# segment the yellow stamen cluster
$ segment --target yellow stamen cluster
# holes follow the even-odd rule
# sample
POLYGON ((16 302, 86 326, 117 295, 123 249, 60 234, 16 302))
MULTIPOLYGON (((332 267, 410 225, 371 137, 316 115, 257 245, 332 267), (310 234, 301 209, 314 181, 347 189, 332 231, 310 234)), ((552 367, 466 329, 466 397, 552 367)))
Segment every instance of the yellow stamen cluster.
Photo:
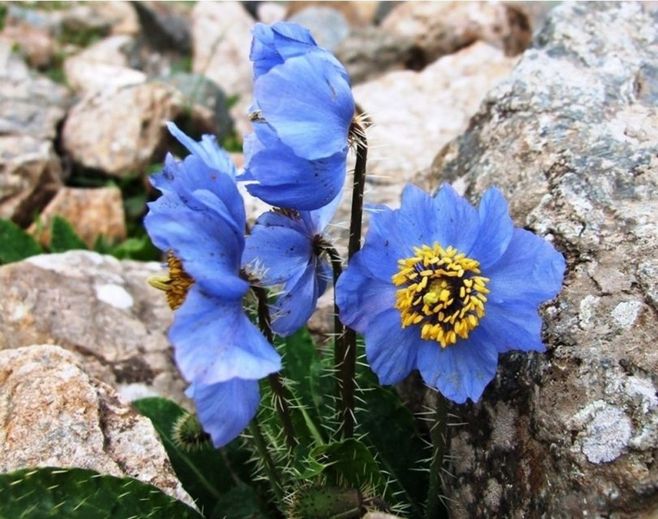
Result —
POLYGON ((183 304, 189 288, 194 282, 193 278, 186 273, 180 260, 170 251, 167 254, 168 275, 152 276, 148 280, 151 285, 161 290, 165 291, 167 301, 171 309, 175 310, 183 304))
POLYGON ((425 245, 413 248, 414 256, 398 260, 399 271, 391 277, 395 286, 400 287, 397 291, 395 307, 400 311, 403 328, 412 325, 420 326, 422 339, 434 340, 444 347, 455 344, 459 338, 466 339, 471 331, 476 328, 485 313, 484 304, 487 300, 486 295, 489 291, 486 286, 489 279, 480 275, 479 262, 466 256, 452 247, 444 248, 436 243, 432 246, 425 245))

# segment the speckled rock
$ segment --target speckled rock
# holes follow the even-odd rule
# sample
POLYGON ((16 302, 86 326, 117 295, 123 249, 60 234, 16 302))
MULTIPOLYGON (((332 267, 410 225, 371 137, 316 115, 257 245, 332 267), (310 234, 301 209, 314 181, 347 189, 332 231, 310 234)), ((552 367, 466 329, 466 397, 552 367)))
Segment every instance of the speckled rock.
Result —
POLYGON ((249 54, 251 42, 251 29, 255 22, 240 2, 228 1, 226 2, 198 2, 193 9, 192 16, 193 72, 205 75, 216 83, 229 95, 248 96, 251 90, 251 64, 249 60, 249 54))
POLYGON ((299 24, 309 29, 319 46, 333 52, 342 41, 346 38, 350 31, 350 27, 343 13, 338 10, 322 5, 317 6, 313 5, 298 11, 288 19, 289 21, 299 24))
POLYGON ((6 41, 0 39, 0 135, 6 134, 25 135, 40 139, 53 139, 56 134, 56 126, 64 116, 69 103, 69 98, 67 89, 45 77, 29 70, 23 60, 13 52, 10 44, 6 41))
POLYGON ((55 153, 51 142, 23 135, 0 135, 0 218, 9 218, 21 225, 26 226, 32 221, 36 212, 46 204, 62 186, 62 170, 59 159, 55 153))
POLYGON ((62 187, 39 215, 39 221, 30 226, 29 230, 42 244, 46 245, 50 243, 50 230, 52 221, 55 216, 61 216, 71 223, 72 227, 88 246, 92 248, 98 237, 103 236, 111 243, 115 243, 126 238, 125 215, 121 192, 116 186, 96 188, 80 188, 62 187))
POLYGON ((172 86, 155 81, 87 95, 74 106, 64 124, 62 138, 63 146, 75 162, 85 167, 103 171, 107 174, 120 177, 141 172, 157 155, 157 160, 161 160, 168 137, 164 122, 180 117, 193 118, 198 117, 203 125, 212 127, 212 121, 205 121, 213 115, 207 110, 186 109, 182 94, 172 86))
POLYGON ((510 55, 515 55, 523 51, 530 42, 532 33, 527 19, 522 11, 498 2, 401 2, 386 16, 381 25, 382 29, 396 36, 413 39, 417 52, 419 62, 431 63, 439 57, 456 51, 477 41, 483 41, 503 49, 510 55))
POLYGON ((434 161, 434 178, 453 182, 475 199, 490 185, 498 185, 510 199, 515 222, 551 239, 569 261, 564 291, 544 309, 546 354, 505 355, 496 378, 478 405, 453 408, 458 424, 450 428, 454 478, 444 479, 453 517, 656 517, 658 513, 658 397, 658 348, 656 281, 658 269, 658 14, 637 3, 578 3, 561 5, 552 11, 533 48, 526 51, 512 75, 489 94, 465 134, 443 149, 434 161))
POLYGON ((126 400, 145 396, 160 395, 185 403, 183 392, 185 384, 176 371, 166 333, 172 315, 161 292, 149 286, 145 279, 161 270, 160 264, 125 261, 87 251, 72 251, 67 253, 36 256, 23 261, 0 267, 0 284, 3 292, 0 301, 0 351, 35 344, 56 344, 78 354, 87 373, 115 387, 126 400))
POLYGON ((124 86, 137 84, 145 82, 147 78, 144 73, 130 67, 128 57, 131 47, 135 47, 135 38, 125 35, 115 35, 104 39, 94 44, 77 54, 66 59, 64 63, 64 69, 68 84, 78 93, 87 93, 119 88, 124 86))
POLYGON ((80 467, 119 477, 132 477, 159 488, 171 496, 193 505, 193 501, 176 478, 167 455, 150 420, 140 416, 128 406, 120 401, 112 388, 85 373, 76 355, 54 345, 32 345, 27 347, 0 352, 0 473, 28 467, 80 467))

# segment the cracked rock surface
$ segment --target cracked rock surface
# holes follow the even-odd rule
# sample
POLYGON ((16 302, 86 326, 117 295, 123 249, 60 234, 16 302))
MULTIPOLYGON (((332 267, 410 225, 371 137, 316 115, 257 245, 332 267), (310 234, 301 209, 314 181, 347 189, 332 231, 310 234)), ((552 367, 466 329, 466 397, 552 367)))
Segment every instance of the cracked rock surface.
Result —
POLYGON ((184 403, 183 389, 186 385, 176 370, 166 332, 172 315, 162 293, 146 284, 146 278, 162 269, 157 262, 145 263, 118 259, 87 251, 72 251, 65 253, 36 256, 20 262, 0 267, 0 283, 3 293, 0 299, 0 351, 35 344, 55 344, 78 354, 87 373, 116 388, 126 401, 145 396, 159 395, 184 403))
POLYGON ((193 502, 175 476, 165 451, 149 419, 140 416, 126 405, 120 402, 116 393, 111 387, 86 374, 75 354, 53 345, 33 345, 0 352, 0 473, 28 467, 80 467, 119 477, 132 477, 157 487, 166 493, 193 506, 193 502))
POLYGON ((656 517, 658 513, 658 399, 655 392, 658 381, 657 316, 658 228, 658 12, 640 3, 575 3, 555 7, 531 49, 527 50, 510 77, 490 92, 466 132, 443 149, 433 163, 434 178, 452 182, 474 200, 489 186, 498 184, 509 198, 514 221, 553 241, 569 261, 563 293, 544 307, 546 354, 504 355, 496 378, 479 404, 452 408, 460 424, 450 428, 453 478, 445 477, 453 517, 656 517))

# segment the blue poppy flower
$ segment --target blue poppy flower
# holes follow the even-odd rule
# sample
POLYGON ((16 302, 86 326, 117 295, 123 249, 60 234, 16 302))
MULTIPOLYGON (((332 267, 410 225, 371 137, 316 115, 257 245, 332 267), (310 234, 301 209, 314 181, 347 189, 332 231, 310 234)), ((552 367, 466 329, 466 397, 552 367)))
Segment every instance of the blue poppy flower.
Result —
POLYGON ((305 28, 292 23, 280 22, 270 26, 256 24, 250 57, 254 65, 254 132, 245 141, 245 172, 239 179, 249 181, 247 188, 250 193, 275 206, 304 210, 314 210, 326 205, 337 196, 342 188, 345 176, 348 147, 348 136, 355 110, 355 106, 347 74, 343 66, 327 51, 319 47, 305 28))
POLYGON ((163 171, 152 178, 153 185, 162 192, 162 196, 150 205, 144 224, 155 246, 168 253, 169 277, 162 285, 170 305, 176 312, 169 334, 174 350, 177 365, 184 378, 191 383, 189 394, 194 399, 201 422, 217 447, 228 443, 250 422, 258 406, 258 380, 280 369, 280 357, 273 347, 250 321, 242 308, 242 300, 250 285, 240 276, 241 260, 244 247, 245 209, 234 179, 235 168, 213 139, 205 136, 200 143, 193 141, 171 124, 169 129, 192 153, 181 162, 167 155, 163 171))
POLYGON ((447 185, 433 197, 414 186, 406 186, 399 211, 383 208, 373 215, 363 249, 353 257, 347 269, 338 281, 337 300, 342 321, 365 336, 366 352, 370 364, 383 384, 396 384, 414 369, 419 370, 425 382, 454 402, 478 401, 485 387, 495 376, 499 354, 510 350, 543 351, 538 305, 554 297, 560 291, 565 267, 564 258, 546 241, 525 230, 513 226, 505 199, 497 189, 487 190, 477 210, 447 185))
POLYGON ((282 286, 281 291, 271 310, 273 330, 280 335, 285 336, 292 334, 306 323, 315 309, 318 297, 324 292, 332 276, 332 271, 327 256, 322 250, 323 232, 335 212, 340 200, 340 196, 326 206, 316 211, 270 211, 260 216, 246 240, 243 262, 246 268, 266 286, 282 286))

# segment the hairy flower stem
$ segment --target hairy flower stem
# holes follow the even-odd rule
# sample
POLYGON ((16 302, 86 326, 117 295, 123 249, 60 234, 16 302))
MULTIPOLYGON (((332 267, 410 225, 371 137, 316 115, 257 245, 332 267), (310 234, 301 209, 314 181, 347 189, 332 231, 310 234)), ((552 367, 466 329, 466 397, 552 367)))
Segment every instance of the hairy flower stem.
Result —
POLYGON ((344 327, 339 317, 339 309, 337 304, 335 287, 343 269, 342 259, 338 251, 329 243, 324 240, 321 244, 322 249, 328 256, 330 260, 333 275, 334 297, 334 348, 335 352, 338 352, 343 340, 344 332, 344 327))
MULTIPOLYGON (((352 438, 354 431, 354 400, 356 353, 356 332, 346 326, 343 336, 343 340, 338 343, 339 347, 336 348, 334 361, 340 376, 340 396, 342 421, 341 426, 341 433, 344 438, 352 438)), ((354 122, 351 131, 356 137, 354 141, 356 148, 356 162, 354 172, 349 241, 348 246, 348 262, 361 247, 362 218, 363 214, 363 195, 366 177, 366 168, 368 147, 364 129, 358 123, 354 122)))
MULTIPOLYGON (((273 373, 268 376, 268 381, 273 392, 276 409, 282 424, 284 433, 288 447, 292 449, 297 445, 297 440, 294 433, 290 410, 288 405, 289 397, 288 393, 278 373, 273 373)), ((259 326, 266 339, 273 345, 274 341, 268 304, 268 295, 266 289, 255 286, 251 286, 258 300, 258 316, 259 326)))
POLYGON ((433 448, 433 454, 430 467, 428 496, 427 500, 426 515, 427 519, 433 519, 445 516, 445 509, 440 498, 442 490, 442 482, 441 473, 443 465, 444 456, 447 449, 447 426, 448 400, 439 393, 437 393, 437 400, 434 415, 434 419, 431 430, 431 436, 433 448))
POLYGON ((272 491, 275 495, 277 502, 282 503, 285 496, 281 478, 277 471, 276 466, 269 452, 258 421, 254 418, 249 427, 256 449, 264 464, 264 469, 271 484, 272 491))

